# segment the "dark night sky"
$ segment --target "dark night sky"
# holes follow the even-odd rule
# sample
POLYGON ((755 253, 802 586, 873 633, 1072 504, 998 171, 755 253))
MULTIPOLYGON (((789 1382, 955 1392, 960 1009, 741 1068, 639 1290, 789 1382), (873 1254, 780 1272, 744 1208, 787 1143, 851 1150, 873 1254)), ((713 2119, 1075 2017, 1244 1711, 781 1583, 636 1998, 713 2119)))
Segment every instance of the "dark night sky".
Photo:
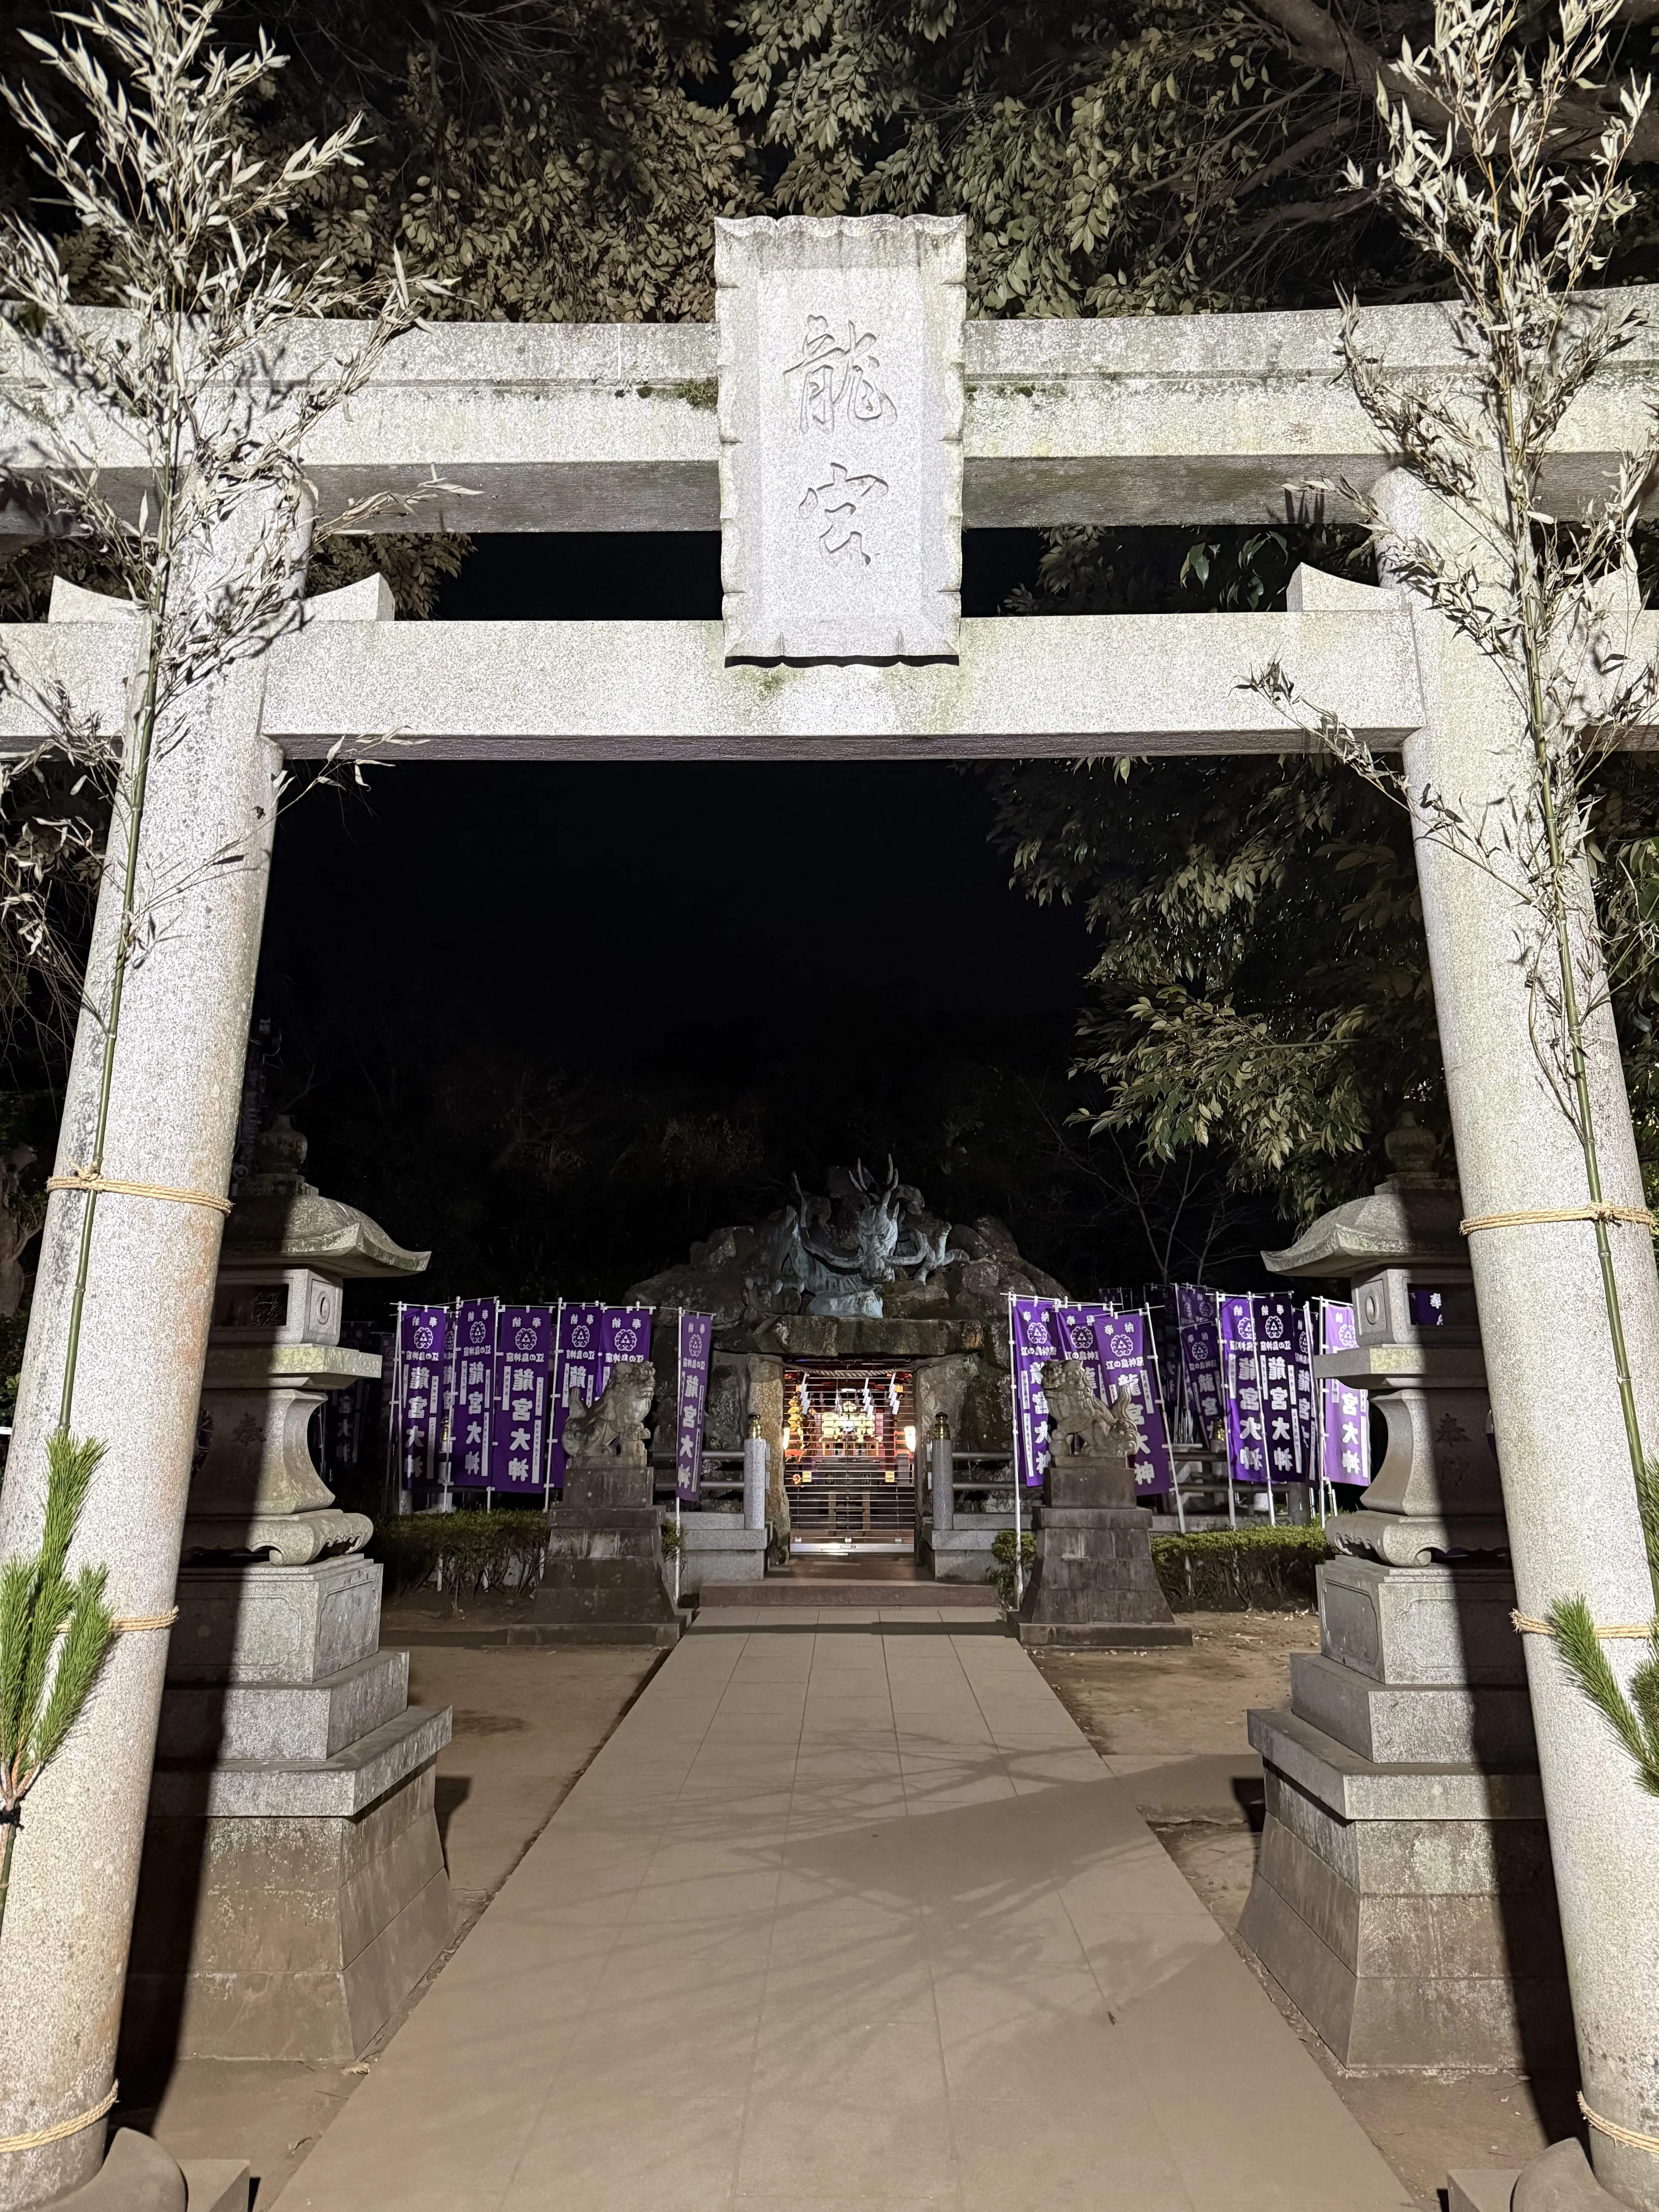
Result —
MULTIPOLYGON (((423 764, 374 770, 369 792, 313 792, 297 801, 279 828, 261 981, 261 1007, 336 1040, 359 1024, 395 1031, 409 1050, 458 1043, 583 1060, 619 1060, 687 1027, 757 1022, 817 991, 866 993, 904 1006, 920 1030, 1076 1006, 1089 941, 1074 913, 1038 908, 1007 887, 1008 864, 987 844, 990 805, 979 780, 943 763, 693 765, 423 764)), ((717 536, 486 538, 442 605, 447 618, 716 618, 720 611, 717 536)), ((967 538, 964 610, 990 613, 1035 567, 1036 541, 1024 533, 981 533, 967 538)))

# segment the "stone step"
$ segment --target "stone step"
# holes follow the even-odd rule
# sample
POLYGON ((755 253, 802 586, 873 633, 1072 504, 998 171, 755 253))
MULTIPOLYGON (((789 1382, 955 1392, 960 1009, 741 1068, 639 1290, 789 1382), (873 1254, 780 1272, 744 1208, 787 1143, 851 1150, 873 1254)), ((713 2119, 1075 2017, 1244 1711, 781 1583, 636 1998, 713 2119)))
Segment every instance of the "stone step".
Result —
POLYGON ((1291 1709, 1296 1715, 1362 1757, 1376 1764, 1477 1762, 1483 1767, 1511 1771, 1535 1765, 1536 1755, 1529 1699, 1524 1686, 1380 1683, 1321 1654, 1295 1654, 1291 1659, 1291 1709))
POLYGON ((153 1776, 149 1807, 151 1817, 201 1816, 264 1818, 355 1817, 434 1757, 451 1739, 451 1711, 410 1706, 372 1733, 324 1759, 219 1760, 210 1765, 158 1761, 153 1776))
POLYGON ((394 1719, 407 1706, 408 1653, 385 1650, 309 1684, 282 1685, 252 1683, 170 1684, 164 1692, 157 1747, 157 1757, 172 1761, 325 1759, 394 1719))
POLYGON ((1553 1888, 1546 1825, 1542 1819, 1343 1819, 1270 1764, 1262 1773, 1262 1790, 1267 1820, 1278 1820, 1309 1846, 1348 1884, 1364 1894, 1466 1895, 1553 1888))
POLYGON ((1542 1820, 1542 1789, 1536 1771, 1485 1771, 1470 1762, 1377 1762, 1368 1759, 1301 1717, 1283 1710, 1254 1709, 1248 1716, 1249 1741, 1267 1765, 1275 1767, 1313 1798, 1343 1820, 1542 1820))
POLYGON ((854 1581, 803 1576, 771 1578, 759 1583, 705 1583, 699 1596, 703 1611, 726 1607, 799 1607, 818 1610, 843 1606, 890 1611, 908 1607, 999 1609, 1000 1599, 990 1584, 952 1584, 944 1592, 939 1583, 878 1580, 854 1581))

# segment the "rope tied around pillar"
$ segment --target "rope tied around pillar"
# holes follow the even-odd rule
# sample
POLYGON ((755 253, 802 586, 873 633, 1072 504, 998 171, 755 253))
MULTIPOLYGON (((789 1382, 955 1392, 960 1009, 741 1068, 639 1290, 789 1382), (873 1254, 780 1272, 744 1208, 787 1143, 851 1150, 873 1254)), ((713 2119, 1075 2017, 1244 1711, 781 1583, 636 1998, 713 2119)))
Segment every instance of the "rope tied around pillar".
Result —
POLYGON ((168 1629, 178 1621, 179 1609, 176 1606, 167 1611, 153 1614, 113 1618, 109 1625, 113 1633, 140 1633, 168 1629))
MULTIPOLYGON (((1628 1639, 1649 1641, 1659 1629, 1659 1623, 1643 1624, 1595 1624, 1594 1632, 1598 1639, 1608 1640, 1628 1639)), ((1558 1632, 1549 1621, 1512 1611, 1510 1616, 1512 1625, 1518 1633, 1556 1638, 1558 1632)))
POLYGON ((1627 2129, 1595 2112, 1579 2091, 1577 2100, 1581 2112, 1589 2126, 1620 2144, 1659 2156, 1659 2137, 1627 2129))
POLYGON ((1626 1224, 1647 1228, 1651 1232, 1659 1224, 1659 1220, 1650 1209, 1598 1201, 1577 1207, 1544 1210, 1520 1209, 1461 1219, 1460 1233, 1467 1237, 1479 1231, 1522 1225, 1558 1224, 1581 1221, 1626 1224))
POLYGON ((131 1195, 167 1202, 210 1207, 228 1217, 232 1211, 232 1200, 210 1194, 131 1181, 107 1178, 70 1162, 69 1173, 47 1178, 46 1189, 76 1191, 89 1194, 102 1193, 131 1195))
POLYGON ((117 2101, 118 2084, 112 2082, 108 2093, 95 2107, 74 2118, 46 2128, 16 2136, 0 2138, 0 2154, 23 2151, 44 2147, 82 2131, 106 2116, 117 2101))

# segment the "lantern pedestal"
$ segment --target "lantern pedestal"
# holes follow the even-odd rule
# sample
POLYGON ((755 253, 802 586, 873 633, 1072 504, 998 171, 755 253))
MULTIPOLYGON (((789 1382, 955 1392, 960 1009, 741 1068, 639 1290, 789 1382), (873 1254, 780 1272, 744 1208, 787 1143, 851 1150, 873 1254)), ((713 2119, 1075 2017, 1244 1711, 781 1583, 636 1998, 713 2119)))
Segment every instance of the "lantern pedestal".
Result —
POLYGON ((349 1555, 295 1568, 254 1562, 185 1569, 169 1657, 123 2019, 124 2067, 131 2078, 171 2055, 351 2063, 380 2029, 450 1941, 448 1884, 434 1812, 434 1759, 450 1736, 450 1713, 408 1705, 408 1654, 380 1651, 380 1567, 349 1555))

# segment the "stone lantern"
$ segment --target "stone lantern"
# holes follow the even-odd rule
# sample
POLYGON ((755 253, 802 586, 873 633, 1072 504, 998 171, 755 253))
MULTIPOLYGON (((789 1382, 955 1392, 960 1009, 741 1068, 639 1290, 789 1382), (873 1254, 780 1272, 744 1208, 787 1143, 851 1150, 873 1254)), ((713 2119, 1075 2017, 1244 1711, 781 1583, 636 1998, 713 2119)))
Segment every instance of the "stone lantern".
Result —
POLYGON ((1388 1450, 1358 1510, 1326 1523, 1338 1556, 1319 1568, 1320 1651, 1291 1657, 1290 1710, 1250 1713, 1250 1741, 1262 1756, 1267 1820, 1239 1935, 1345 2065, 1389 2069, 1545 2066, 1571 2053, 1572 2026, 1522 1656, 1510 1617, 1515 1597, 1457 1183, 1432 1171, 1436 1141, 1406 1114, 1385 1142, 1393 1173, 1371 1194, 1325 1214, 1290 1249, 1262 1255, 1274 1273, 1348 1280, 1356 1310, 1357 1346, 1316 1358, 1316 1374, 1365 1387, 1387 1425, 1388 1450))
POLYGON ((283 1116, 264 1135, 227 1226, 216 1291, 194 1474, 163 1696, 123 2021, 131 2067, 162 2047, 185 2056, 348 2063, 365 2049, 450 1939, 449 1893, 434 1813, 435 1757, 450 1736, 450 1713, 409 1705, 407 1653, 380 1649, 380 1566, 361 1556, 372 1522, 337 1508, 311 1454, 307 1431, 328 1391, 380 1373, 379 1357, 338 1345, 344 1281, 418 1273, 428 1255, 403 1249, 360 1210, 323 1196, 302 1178, 307 1139, 283 1116))
POLYGON ((1352 1349, 1319 1355, 1316 1373, 1364 1389, 1387 1425, 1387 1450, 1357 1515, 1342 1518, 1340 1540, 1346 1549, 1368 1551, 1393 1566, 1424 1565, 1451 1555, 1508 1553, 1498 1468, 1491 1437, 1489 1401, 1467 1248, 1459 1229, 1462 1205, 1455 1180, 1432 1171, 1437 1141, 1407 1111, 1384 1143, 1393 1172, 1374 1192, 1322 1216, 1291 1249, 1262 1256, 1271 1271, 1288 1277, 1345 1279, 1351 1285, 1358 1342, 1352 1349))
POLYGON ((362 1548, 372 1531, 367 1516, 337 1510, 313 1458, 309 1431, 330 1391, 380 1376, 380 1357, 339 1344, 345 1280, 410 1275, 424 1270, 430 1255, 401 1249, 361 1210, 321 1194, 302 1177, 308 1142, 284 1114, 256 1141, 256 1171, 246 1180, 228 1224, 217 1278, 185 1544, 185 1555, 263 1553, 284 1567, 362 1548))

